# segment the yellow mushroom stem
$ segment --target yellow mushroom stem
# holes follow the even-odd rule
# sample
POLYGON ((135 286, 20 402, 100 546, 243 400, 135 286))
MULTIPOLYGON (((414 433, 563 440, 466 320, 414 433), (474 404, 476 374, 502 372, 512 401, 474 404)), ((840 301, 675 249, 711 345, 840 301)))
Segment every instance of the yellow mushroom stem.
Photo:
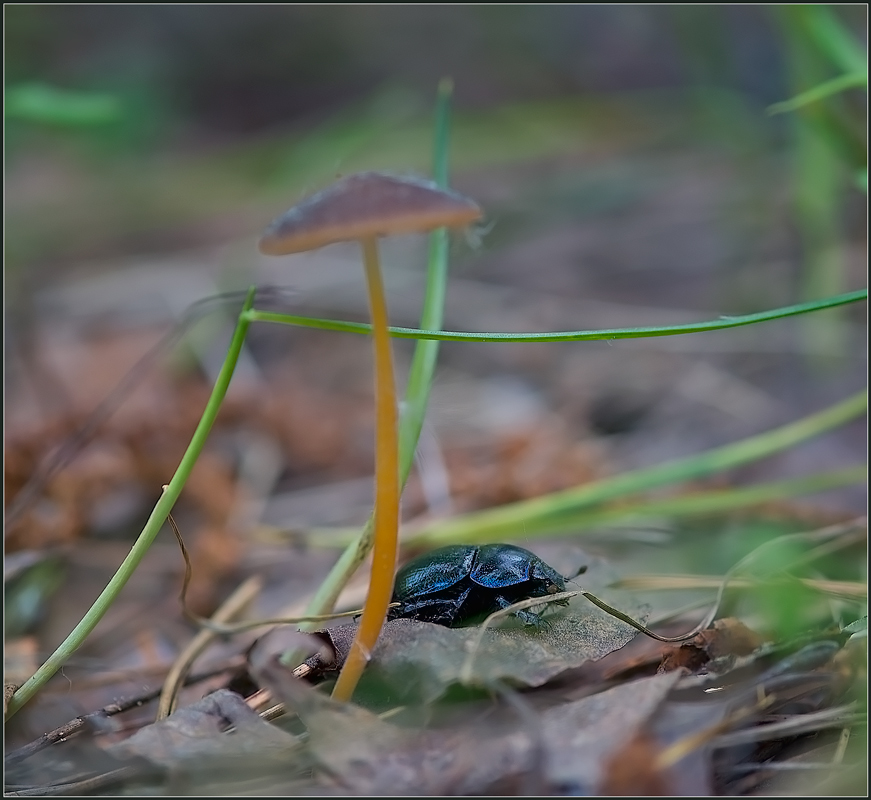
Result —
POLYGON ((374 539, 370 585, 356 637, 333 691, 333 698, 342 701, 350 700, 382 629, 392 595, 397 560, 400 489, 399 485, 397 408, 387 309, 379 262, 377 242, 374 236, 362 240, 362 244, 370 306, 374 350, 376 423, 374 539))

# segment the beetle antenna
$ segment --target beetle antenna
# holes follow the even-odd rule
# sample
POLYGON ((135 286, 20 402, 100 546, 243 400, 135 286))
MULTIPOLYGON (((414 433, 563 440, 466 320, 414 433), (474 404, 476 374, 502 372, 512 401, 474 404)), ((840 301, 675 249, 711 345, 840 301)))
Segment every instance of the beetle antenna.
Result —
POLYGON ((588 565, 585 564, 578 567, 577 571, 573 574, 569 576, 564 576, 563 580, 567 583, 570 582, 574 582, 574 579, 585 573, 588 569, 588 565))

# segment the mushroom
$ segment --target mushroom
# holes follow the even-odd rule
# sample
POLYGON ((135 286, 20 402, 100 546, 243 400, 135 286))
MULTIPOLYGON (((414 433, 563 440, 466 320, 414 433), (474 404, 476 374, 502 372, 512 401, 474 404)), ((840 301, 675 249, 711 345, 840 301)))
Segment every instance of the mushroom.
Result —
POLYGON ((368 290, 374 350, 376 425, 374 543, 370 585, 356 637, 333 693, 336 700, 350 699, 380 633, 391 598, 397 558, 400 490, 398 456, 397 406, 386 304, 379 263, 377 238, 389 235, 430 231, 442 227, 462 227, 481 217, 481 208, 468 198, 423 179, 368 172, 349 176, 294 206, 271 223, 259 241, 260 252, 270 255, 282 255, 312 250, 334 242, 355 240, 361 243, 368 290))

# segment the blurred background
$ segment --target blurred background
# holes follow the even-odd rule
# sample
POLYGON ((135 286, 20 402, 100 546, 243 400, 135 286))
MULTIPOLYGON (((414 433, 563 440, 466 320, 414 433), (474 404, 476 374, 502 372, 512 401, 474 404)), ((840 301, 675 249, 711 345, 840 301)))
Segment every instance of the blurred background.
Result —
MULTIPOLYGON (((430 172, 433 103, 439 79, 453 78, 452 184, 485 207, 486 225, 453 242, 445 327, 462 330, 568 330, 682 323, 762 310, 864 287, 867 263, 866 90, 853 87, 795 112, 771 115, 768 107, 836 77, 865 69, 867 8, 860 6, 97 6, 6 5, 4 9, 6 103, 5 340, 6 504, 16 503, 7 552, 78 544, 64 568, 82 573, 80 602, 69 591, 40 628, 38 649, 57 642, 124 554, 189 440, 226 349, 237 301, 207 305, 179 340, 165 341, 192 303, 254 284, 286 287, 272 302, 291 313, 367 319, 357 250, 340 245, 292 259, 263 258, 254 245, 264 225, 298 199, 357 169, 430 172), (64 469, 39 473, 63 447, 64 469)), ((703 450, 788 422, 855 393, 866 382, 865 304, 719 333, 617 342, 443 346, 419 468, 406 495, 405 516, 462 511, 520 499, 703 450)), ((228 403, 178 514, 194 546, 196 609, 209 611, 242 566, 296 580, 293 595, 311 591, 335 555, 317 549, 318 569, 294 561, 273 537, 313 526, 359 524, 371 507, 371 365, 367 338, 271 325, 255 325, 228 403)), ((786 478, 864 461, 865 427, 858 423, 729 476, 737 484, 786 478)), ((393 324, 416 325, 425 273, 426 240, 405 236, 383 244, 393 324)), ((767 509, 786 528, 862 512, 865 490, 849 487, 767 509)), ((177 617, 178 553, 168 541, 129 598, 162 603, 177 617)), ((747 548, 728 539, 704 572, 726 569, 747 548)), ((169 658, 175 647, 162 639, 135 653, 138 659, 169 658)), ((399 341, 396 366, 402 381, 413 345, 399 341)), ((42 586, 54 588, 60 574, 48 568, 42 586)))

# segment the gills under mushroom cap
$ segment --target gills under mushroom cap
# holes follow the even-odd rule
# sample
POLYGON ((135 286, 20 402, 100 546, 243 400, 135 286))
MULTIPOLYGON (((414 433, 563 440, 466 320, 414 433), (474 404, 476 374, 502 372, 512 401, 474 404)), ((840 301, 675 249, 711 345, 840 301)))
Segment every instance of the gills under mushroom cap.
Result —
POLYGON ((270 255, 282 255, 315 249, 336 242, 399 234, 424 232, 443 227, 462 227, 483 216, 480 207, 471 200, 455 192, 443 189, 431 181, 413 177, 399 177, 373 172, 367 172, 349 176, 297 204, 271 223, 259 241, 260 252, 270 255))

